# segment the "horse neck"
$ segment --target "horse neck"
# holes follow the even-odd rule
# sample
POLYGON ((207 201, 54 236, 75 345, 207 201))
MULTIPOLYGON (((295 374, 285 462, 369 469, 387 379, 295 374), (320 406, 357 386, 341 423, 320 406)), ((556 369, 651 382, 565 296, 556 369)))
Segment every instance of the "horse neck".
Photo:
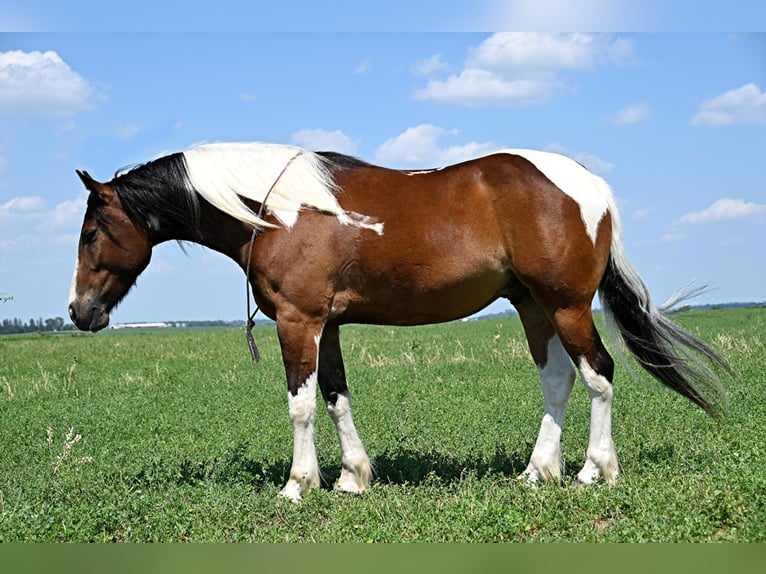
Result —
POLYGON ((244 265, 241 254, 245 245, 249 242, 252 234, 252 228, 215 208, 206 202, 200 202, 199 224, 195 226, 189 226, 184 228, 172 227, 164 228, 160 225, 158 230, 152 232, 152 244, 155 245, 167 241, 192 242, 221 253, 229 257, 240 265, 244 265))

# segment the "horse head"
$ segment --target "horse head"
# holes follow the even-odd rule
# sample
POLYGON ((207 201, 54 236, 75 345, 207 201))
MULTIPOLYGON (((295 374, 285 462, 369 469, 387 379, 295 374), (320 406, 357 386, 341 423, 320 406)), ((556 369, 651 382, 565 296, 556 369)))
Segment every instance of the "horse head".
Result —
POLYGON ((71 319, 79 329, 95 332, 108 326, 110 312, 130 290, 139 275, 149 263, 151 255, 151 244, 146 230, 136 225, 128 216, 124 210, 119 196, 111 185, 97 182, 86 171, 76 171, 89 193, 87 207, 80 235, 77 258, 72 284, 68 309, 71 319))

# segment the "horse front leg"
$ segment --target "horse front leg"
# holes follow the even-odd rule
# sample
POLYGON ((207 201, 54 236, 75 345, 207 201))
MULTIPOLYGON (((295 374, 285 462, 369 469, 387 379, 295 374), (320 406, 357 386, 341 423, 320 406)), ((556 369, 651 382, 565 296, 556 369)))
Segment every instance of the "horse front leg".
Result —
POLYGON ((297 314, 292 314, 286 317, 278 317, 277 328, 287 378, 289 415, 293 430, 294 442, 292 464, 288 482, 279 494, 296 502, 308 491, 320 485, 320 474, 314 439, 314 424, 316 408, 316 390, 318 378, 318 351, 323 325, 323 321, 315 320, 297 314))
POLYGON ((368 456, 356 430, 352 417, 350 394, 348 390, 339 339, 339 327, 335 325, 327 325, 323 333, 319 347, 319 384, 328 412, 336 427, 342 455, 342 468, 340 477, 336 485, 336 490, 343 492, 361 493, 369 487, 372 473, 368 456))

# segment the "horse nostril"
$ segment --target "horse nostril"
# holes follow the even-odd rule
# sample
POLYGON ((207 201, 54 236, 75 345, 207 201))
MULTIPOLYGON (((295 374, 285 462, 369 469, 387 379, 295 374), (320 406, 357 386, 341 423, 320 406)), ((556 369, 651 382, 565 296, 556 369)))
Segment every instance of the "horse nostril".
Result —
POLYGON ((73 304, 69 304, 68 308, 68 312, 70 317, 72 321, 76 321, 77 315, 74 307, 73 304))

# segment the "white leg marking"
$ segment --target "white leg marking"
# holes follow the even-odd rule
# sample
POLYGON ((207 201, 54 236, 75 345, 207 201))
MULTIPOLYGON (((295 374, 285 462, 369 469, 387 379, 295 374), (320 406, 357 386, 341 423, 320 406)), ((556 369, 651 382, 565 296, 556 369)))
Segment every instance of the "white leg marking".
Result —
POLYGON ((542 480, 560 478, 562 469, 560 442, 566 409, 575 376, 575 369, 558 336, 554 335, 548 342, 546 364, 539 369, 545 404, 544 414, 535 446, 528 465, 521 477, 535 484, 542 480))
POLYGON ((348 391, 338 395, 335 405, 327 401, 326 405, 328 413, 335 424, 340 444, 342 456, 342 472, 335 489, 345 492, 361 493, 369 486, 371 478, 371 468, 368 456, 359 437, 352 419, 350 397, 348 391))
POLYGON ((288 482, 280 494, 285 497, 297 502, 303 494, 320 484, 319 468, 314 441, 314 423, 316 404, 317 373, 313 372, 298 390, 297 394, 293 397, 288 391, 289 414, 293 429, 294 437, 294 448, 292 465, 288 482))
POLYGON ((611 433, 612 424, 611 413, 613 390, 611 383, 604 377, 600 375, 590 366, 584 356, 579 359, 579 369, 585 385, 591 399, 591 421, 586 463, 576 477, 580 483, 589 484, 601 476, 610 484, 614 483, 618 474, 618 462, 616 452, 611 433))

